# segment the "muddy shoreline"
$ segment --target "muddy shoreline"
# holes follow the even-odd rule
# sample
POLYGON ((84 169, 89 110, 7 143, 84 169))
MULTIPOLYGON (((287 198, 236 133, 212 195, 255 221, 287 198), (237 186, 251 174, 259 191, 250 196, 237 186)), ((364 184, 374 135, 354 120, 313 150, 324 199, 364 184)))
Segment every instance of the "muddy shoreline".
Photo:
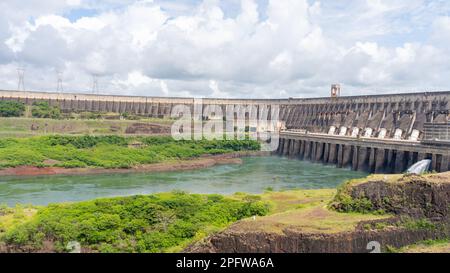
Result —
POLYGON ((76 168, 46 167, 23 166, 12 168, 0 169, 0 176, 13 176, 17 177, 36 176, 61 175, 81 175, 104 174, 138 173, 165 172, 173 171, 194 170, 212 167, 217 165, 232 164, 242 164, 242 157, 269 156, 271 153, 263 152, 236 152, 232 153, 217 155, 205 155, 198 158, 193 158, 191 159, 143 165, 142 165, 127 169, 116 169, 94 168, 76 168))

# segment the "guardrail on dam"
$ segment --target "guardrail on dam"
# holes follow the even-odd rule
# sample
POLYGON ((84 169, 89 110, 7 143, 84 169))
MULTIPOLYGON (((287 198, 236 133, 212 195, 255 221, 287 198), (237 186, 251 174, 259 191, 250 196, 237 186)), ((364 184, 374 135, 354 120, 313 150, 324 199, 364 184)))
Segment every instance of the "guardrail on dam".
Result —
MULTIPOLYGON (((432 170, 443 172, 449 170, 450 142, 448 131, 448 124, 450 92, 425 92, 404 94, 326 98, 298 99, 203 99, 203 105, 218 105, 222 106, 233 105, 237 107, 252 105, 258 107, 262 105, 276 105, 280 107, 280 118, 285 124, 285 130, 281 132, 278 154, 320 162, 335 164, 339 167, 351 167, 356 170, 375 172, 400 173, 414 163, 422 159, 432 159, 432 170)), ((127 112, 145 116, 160 117, 169 116, 173 107, 180 104, 191 105, 195 102, 193 98, 139 97, 58 93, 9 91, 0 91, 0 100, 15 100, 30 104, 36 101, 47 101, 52 105, 57 105, 64 111, 82 111, 127 112)))

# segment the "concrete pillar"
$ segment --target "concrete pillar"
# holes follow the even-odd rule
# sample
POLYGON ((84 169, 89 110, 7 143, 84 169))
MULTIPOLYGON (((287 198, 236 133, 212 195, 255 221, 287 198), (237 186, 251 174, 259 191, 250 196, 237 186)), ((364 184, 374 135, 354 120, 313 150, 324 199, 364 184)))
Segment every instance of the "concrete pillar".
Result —
POLYGON ((312 147, 310 146, 312 146, 312 142, 308 141, 307 141, 305 145, 305 158, 303 159, 307 160, 310 160, 311 158, 311 151, 312 147))
POLYGON ((290 142, 289 152, 289 156, 290 158, 294 157, 295 153, 295 148, 296 140, 292 139, 290 142))
POLYGON ((337 162, 337 166, 338 168, 342 168, 343 166, 343 155, 344 145, 337 145, 338 149, 337 162))
POLYGON ((292 157, 297 157, 299 156, 300 148, 300 140, 294 140, 293 153, 292 157))
POLYGON ((321 142, 317 143, 316 154, 315 161, 320 162, 322 161, 323 157, 324 143, 319 143, 321 142))
POLYGON ((406 162, 407 160, 406 168, 408 168, 412 166, 415 162, 414 163, 413 152, 406 152, 406 162))
POLYGON ((312 149, 310 159, 311 161, 315 162, 316 152, 317 148, 317 144, 318 143, 314 142, 312 144, 312 149))
POLYGON ((370 173, 374 173, 375 171, 376 154, 376 149, 374 148, 370 148, 370 153, 368 150, 369 155, 368 170, 370 173))
POLYGON ((394 168, 395 173, 403 173, 405 170, 406 169, 405 164, 405 152, 403 151, 398 150, 396 154, 395 163, 395 170, 394 168))
POLYGON ((395 167, 395 158, 394 151, 392 150, 388 150, 387 154, 386 163, 385 172, 390 173, 394 173, 395 167))
POLYGON ((300 159, 304 159, 305 151, 305 141, 301 140, 303 141, 300 141, 300 146, 299 157, 300 159))
POLYGON ((386 150, 384 149, 378 149, 376 150, 375 161, 375 173, 384 173, 385 170, 384 169, 386 158, 386 150))
POLYGON ((368 161, 369 157, 368 148, 364 147, 360 147, 359 149, 358 158, 358 170, 363 171, 368 171, 368 161))
POLYGON ((95 110, 95 101, 91 100, 86 100, 85 103, 85 110, 89 112, 94 112, 95 110))
POLYGON ((337 162, 337 145, 335 144, 330 144, 330 148, 329 152, 328 163, 332 164, 336 164, 337 162))
POLYGON ((437 168, 437 156, 438 155, 434 154, 432 156, 432 161, 431 170, 434 171, 438 171, 437 168))
POLYGON ((359 151, 359 147, 357 146, 353 146, 352 164, 352 170, 353 170, 357 171, 358 169, 358 163, 359 151))
POLYGON ((441 159, 441 161, 440 172, 445 172, 449 171, 449 156, 443 155, 441 159))
POLYGON ((330 147, 330 143, 325 143, 324 149, 323 160, 324 163, 328 163, 329 153, 330 147))
POLYGON ((352 158, 353 155, 352 152, 353 147, 349 145, 343 145, 343 153, 342 166, 344 167, 348 167, 350 164, 351 166, 352 158))
POLYGON ((111 102, 111 107, 110 112, 116 112, 114 113, 118 112, 117 107, 118 109, 118 103, 114 101, 111 102))
POLYGON ((277 153, 278 155, 282 155, 283 148, 285 140, 284 138, 280 138, 279 143, 279 145, 277 149, 277 153))
POLYGON ((289 151, 289 148, 291 140, 289 139, 285 139, 284 148, 283 146, 283 151, 282 155, 285 156, 287 156, 289 151))

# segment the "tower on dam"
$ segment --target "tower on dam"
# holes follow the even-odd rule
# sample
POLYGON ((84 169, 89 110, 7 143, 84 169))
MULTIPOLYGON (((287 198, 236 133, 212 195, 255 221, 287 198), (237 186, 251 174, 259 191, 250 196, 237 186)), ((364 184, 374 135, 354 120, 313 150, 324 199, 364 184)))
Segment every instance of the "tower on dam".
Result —
MULTIPOLYGON (((339 96, 339 86, 335 85, 333 98, 285 99, 203 99, 203 105, 217 105, 223 107, 230 105, 238 107, 251 105, 257 107, 275 105, 280 109, 279 117, 285 125, 280 133, 280 143, 277 154, 331 164, 369 172, 401 173, 415 162, 425 159, 432 159, 432 170, 445 171, 449 170, 450 127, 448 123, 450 92, 432 92, 401 94, 343 97, 339 96)), ((191 98, 175 98, 120 96, 60 93, 10 91, 0 91, 0 100, 15 100, 30 105, 36 101, 47 101, 50 105, 59 106, 63 112, 80 111, 131 113, 152 117, 169 117, 173 107, 181 104, 191 106, 195 100, 191 98)))

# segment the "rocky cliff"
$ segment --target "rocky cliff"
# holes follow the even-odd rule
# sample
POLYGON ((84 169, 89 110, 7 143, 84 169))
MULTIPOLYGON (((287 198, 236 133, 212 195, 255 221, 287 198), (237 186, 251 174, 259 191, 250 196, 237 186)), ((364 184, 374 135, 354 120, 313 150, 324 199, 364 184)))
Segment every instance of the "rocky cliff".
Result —
POLYGON ((383 175, 372 176, 362 181, 354 181, 346 184, 339 190, 332 203, 326 208, 322 204, 256 219, 240 221, 223 232, 210 237, 204 241, 188 247, 185 251, 190 252, 234 253, 365 253, 379 250, 386 251, 392 248, 398 248, 425 240, 445 238, 450 235, 449 216, 450 192, 450 173, 423 176, 383 175))

